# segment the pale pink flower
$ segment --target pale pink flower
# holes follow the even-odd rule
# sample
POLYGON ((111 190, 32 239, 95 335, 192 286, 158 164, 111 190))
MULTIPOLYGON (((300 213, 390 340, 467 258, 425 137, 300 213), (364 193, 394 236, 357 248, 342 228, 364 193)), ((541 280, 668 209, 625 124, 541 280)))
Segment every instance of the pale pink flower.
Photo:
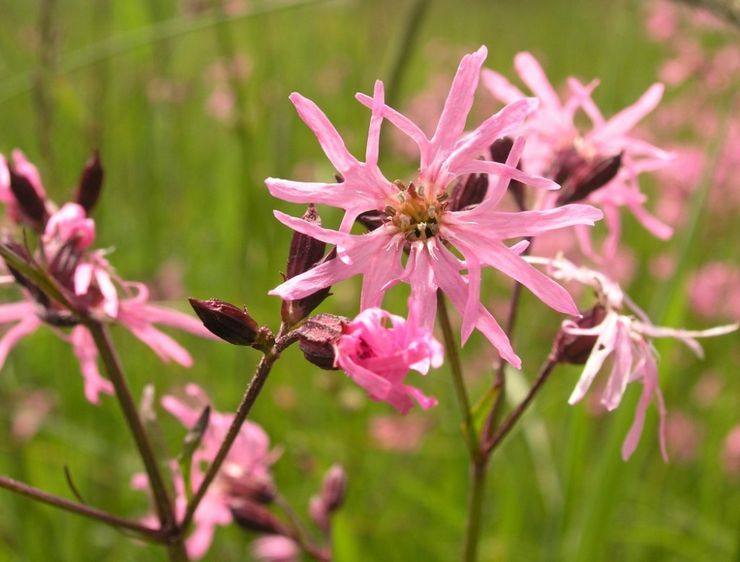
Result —
MULTIPOLYGON (((577 160, 579 166, 592 164, 621 154, 621 167, 615 178, 587 196, 585 200, 603 209, 609 233, 602 252, 604 258, 610 259, 616 250, 621 234, 620 208, 624 207, 630 210, 638 221, 654 236, 665 240, 672 235, 672 229, 659 221, 645 209, 646 196, 641 192, 637 180, 638 174, 666 167, 672 160, 672 155, 631 134, 632 130, 641 119, 655 108, 661 99, 664 89, 662 84, 654 84, 634 103, 607 120, 590 97, 598 81, 585 85, 573 77, 568 80, 570 94, 565 103, 561 101, 538 62, 530 53, 522 52, 515 56, 515 68, 521 79, 541 101, 541 106, 526 123, 513 132, 526 136, 527 142, 522 160, 527 171, 538 174, 560 174, 566 161, 570 167, 577 160), (581 109, 593 123, 589 131, 581 131, 575 124, 575 115, 581 109)), ((501 75, 491 70, 483 70, 483 81, 494 97, 508 104, 525 98, 525 94, 501 75)), ((595 257, 587 229, 579 228, 581 245, 586 254, 595 257)), ((546 208, 555 205, 555 197, 544 197, 541 207, 546 208)))
POLYGON ((54 405, 54 399, 52 395, 46 391, 42 390, 29 390, 18 397, 14 397, 13 403, 12 422, 12 434, 18 441, 27 441, 36 434, 47 416, 51 411, 54 405))
POLYGON ((693 311, 706 318, 727 317, 734 320, 740 320, 740 269, 732 264, 719 261, 714 261, 703 266, 691 276, 688 282, 688 301, 693 311))
POLYGON ((343 332, 335 344, 335 364, 342 369, 375 400, 385 401, 404 414, 412 407, 414 400, 424 409, 437 405, 436 399, 425 395, 415 387, 405 385, 403 381, 410 369, 426 375, 430 366, 439 368, 443 360, 443 348, 428 329, 378 308, 368 308, 359 314, 354 320, 344 327, 343 332))
MULTIPOLYGON (((253 491, 272 484, 269 468, 276 458, 276 454, 269 449, 269 438, 260 426, 248 420, 243 425, 216 478, 209 488, 194 515, 194 530, 186 540, 187 553, 193 559, 200 559, 206 554, 212 542, 216 527, 230 525, 233 520, 231 509, 232 501, 247 491, 253 491)), ((212 462, 225 437, 234 415, 211 410, 209 422, 201 442, 192 459, 191 486, 196 490, 204 478, 202 467, 212 462)), ((162 406, 189 430, 195 425, 203 410, 211 403, 203 390, 195 384, 189 384, 185 387, 186 401, 167 394, 162 400, 162 406)), ((176 494, 175 505, 178 518, 183 518, 187 505, 184 480, 177 464, 173 462, 171 466, 175 478, 176 494)), ((143 474, 137 474, 131 482, 135 489, 147 490, 147 477, 143 474)))
POLYGON ((726 473, 730 476, 736 477, 740 476, 740 423, 731 429, 725 439, 721 455, 722 465, 726 473))
POLYGON ((702 441, 703 435, 702 429, 695 419, 683 412, 673 412, 667 415, 666 424, 666 441, 667 449, 671 456, 681 462, 686 463, 690 463, 696 458, 698 449, 702 441))
POLYGON ((648 406, 654 397, 657 402, 660 417, 659 432, 660 445, 663 458, 667 460, 665 433, 665 405, 660 389, 656 355, 651 343, 652 338, 672 337, 679 340, 689 347, 699 358, 703 356, 702 348, 695 338, 712 337, 729 333, 738 329, 738 324, 722 326, 700 331, 681 330, 654 326, 644 312, 631 301, 618 285, 601 273, 584 267, 578 267, 564 259, 528 258, 532 262, 546 265, 556 279, 576 282, 592 287, 597 293, 599 305, 605 309, 603 321, 592 328, 580 328, 572 320, 563 321, 562 330, 570 335, 597 337, 591 352, 584 366, 583 372, 568 402, 573 405, 584 397, 609 356, 613 357, 611 370, 600 402, 610 411, 618 407, 629 383, 638 381, 643 388, 632 426, 622 447, 622 457, 626 460, 634 452, 641 434, 648 406))
POLYGON ((382 415, 374 416, 370 421, 369 434, 377 446, 385 450, 400 452, 408 452, 418 450, 425 434, 429 427, 428 419, 411 415, 401 417, 396 414, 391 415, 382 415))
POLYGON ((250 548, 251 553, 254 559, 259 562, 297 562, 301 559, 299 547, 295 541, 287 537, 280 535, 266 535, 253 541, 250 548))
POLYGON ((441 289, 463 315, 462 336, 464 342, 477 327, 499 351, 503 358, 517 367, 521 364, 504 332, 480 302, 481 267, 490 266, 521 282, 552 308, 571 315, 578 312, 568 292, 519 257, 527 242, 508 247, 503 241, 575 225, 593 224, 602 214, 590 206, 570 205, 555 209, 517 213, 500 212, 495 209, 512 178, 543 188, 558 188, 552 181, 522 173, 515 167, 524 146, 520 138, 514 145, 505 164, 479 159, 495 140, 515 130, 537 106, 536 100, 526 99, 510 104, 469 133, 463 133, 487 50, 483 47, 462 59, 435 131, 430 139, 404 115, 385 105, 382 82, 376 81, 373 98, 359 93, 357 99, 372 110, 365 161, 361 162, 349 153, 337 131, 315 104, 295 93, 290 96, 302 119, 314 131, 325 153, 344 180, 340 183, 311 183, 269 178, 265 181, 272 195, 292 202, 326 204, 346 210, 339 231, 333 231, 276 211, 277 219, 297 231, 337 246, 339 256, 287 281, 270 292, 285 299, 299 299, 354 275, 364 275, 360 309, 380 307, 385 291, 400 281, 411 285, 411 302, 418 312, 415 319, 430 330, 435 320, 437 289, 441 289), (389 182, 377 166, 380 125, 385 118, 416 142, 420 155, 419 175, 412 183, 389 182), (447 208, 448 187, 456 178, 473 174, 490 174, 492 182, 484 202, 474 207, 461 210, 447 208), (359 214, 371 210, 381 213, 383 225, 366 235, 353 235, 348 232, 359 214), (463 256, 461 261, 446 245, 454 246, 463 256), (405 249, 410 255, 403 266, 405 249))

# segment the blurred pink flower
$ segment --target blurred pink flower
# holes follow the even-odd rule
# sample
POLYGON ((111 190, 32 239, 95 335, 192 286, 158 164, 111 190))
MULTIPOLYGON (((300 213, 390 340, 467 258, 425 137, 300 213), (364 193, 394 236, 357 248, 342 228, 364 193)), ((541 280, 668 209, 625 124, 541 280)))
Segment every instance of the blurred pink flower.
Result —
POLYGON ((665 41, 672 38, 676 33, 678 29, 678 19, 677 8, 669 0, 658 0, 650 3, 648 7, 648 12, 646 20, 646 26, 649 36, 656 41, 665 41))
POLYGON ((433 137, 429 138, 409 119, 384 104, 383 82, 376 82, 373 98, 359 93, 357 99, 372 110, 365 162, 360 162, 348 152, 340 136, 317 106, 297 93, 290 96, 301 117, 315 133, 326 155, 344 179, 339 183, 309 183, 270 178, 265 181, 272 195, 296 203, 323 203, 346 210, 338 232, 275 211, 275 216, 288 227, 336 246, 339 256, 291 279, 269 292, 285 299, 298 299, 357 274, 364 276, 360 309, 380 306, 386 290, 401 281, 411 285, 411 301, 419 313, 414 317, 427 329, 433 328, 436 311, 437 288, 442 290, 463 315, 462 338, 465 342, 476 327, 487 337, 505 360, 518 367, 521 363, 502 329, 480 302, 481 268, 488 265, 523 283, 546 304, 563 313, 576 314, 577 308, 566 291, 520 258, 526 242, 507 247, 503 241, 576 225, 591 225, 602 216, 599 210, 583 205, 567 205, 555 210, 510 213, 495 210, 511 178, 542 188, 558 188, 552 181, 522 173, 516 167, 524 144, 516 141, 505 164, 478 159, 497 138, 516 129, 537 106, 536 100, 524 99, 510 104, 469 133, 463 133, 487 50, 483 47, 462 59, 433 137), (389 182, 377 166, 380 125, 385 118, 411 138, 418 147, 421 161, 418 178, 412 183, 389 182), (497 177, 482 204, 462 210, 449 209, 446 201, 451 180, 471 174, 486 174, 497 177), (358 215, 368 210, 380 211, 384 224, 366 235, 351 235, 349 231, 358 215), (462 261, 447 247, 449 243, 465 257, 462 261), (410 252, 404 268, 404 251, 410 252))
POLYGON ((13 400, 12 429, 12 433, 13 437, 20 441, 27 441, 36 434, 47 416, 52 409, 55 401, 51 394, 43 390, 36 389, 25 392, 19 397, 13 400))
POLYGON ((702 316, 708 318, 726 317, 735 320, 740 320, 740 268, 725 262, 715 261, 707 264, 702 267, 691 276, 688 283, 688 300, 693 311, 702 316))
MULTIPOLYGON (((526 123, 522 124, 513 133, 524 135, 527 141, 522 160, 526 170, 536 174, 566 174, 566 166, 592 165, 621 154, 621 166, 615 178, 587 195, 585 200, 603 209, 609 233, 601 253, 605 261, 614 257, 621 234, 620 208, 624 207, 630 210, 637 220, 654 236, 665 240, 672 235, 672 229, 659 221, 645 209, 646 196, 641 192, 637 180, 638 174, 666 167, 672 160, 672 155, 630 134, 639 121, 656 107, 662 96, 664 87, 660 84, 653 84, 635 103, 606 120, 590 96, 599 81, 585 85, 573 77, 568 79, 570 94, 565 103, 561 101, 537 60, 527 51, 515 56, 515 68, 521 79, 541 101, 540 107, 526 123), (591 129, 583 133, 575 124, 575 115, 578 110, 583 111, 593 123, 591 129)), ((496 99, 509 104, 525 98, 525 94, 499 73, 486 69, 483 73, 483 82, 496 99)), ((578 228, 583 251, 593 258, 597 257, 591 246, 589 229, 578 228)), ((551 195, 544 198, 541 207, 548 208, 556 204, 556 198, 551 195)))
POLYGON ((701 407, 707 409, 711 407, 720 395, 723 389, 723 381, 717 374, 710 371, 703 374, 696 383, 692 390, 692 397, 697 404, 701 407))
POLYGON ((601 398, 601 403, 610 411, 618 407, 629 383, 638 381, 643 388, 632 426, 623 445, 622 456, 625 460, 634 452, 641 434, 647 409, 653 398, 657 401, 660 418, 659 435, 662 456, 667 462, 666 435, 666 412, 663 397, 659 387, 659 377, 656 355, 651 343, 651 339, 668 337, 680 340, 699 357, 703 356, 702 348, 695 338, 712 337, 737 331, 738 324, 717 327, 700 331, 682 330, 655 326, 641 309, 635 305, 616 283, 601 273, 584 267, 578 267, 564 259, 528 258, 534 263, 539 263, 548 267, 555 278, 568 281, 574 281, 593 288, 597 293, 599 305, 604 308, 604 319, 592 328, 581 328, 571 320, 564 321, 561 329, 569 335, 597 337, 584 367, 584 370, 568 402, 573 405, 584 397, 609 356, 613 357, 611 371, 601 398))
POLYGON ((300 550, 296 542, 289 538, 281 535, 267 535, 257 539, 252 542, 250 549, 253 558, 259 562, 298 562, 300 559, 300 550))
POLYGON ((666 421, 666 439, 667 449, 672 458, 684 463, 691 463, 696 457, 698 448, 703 438, 703 432, 697 421, 686 413, 680 412, 672 412, 668 414, 666 421))
POLYGON ((402 417, 397 415, 376 415, 370 421, 369 433, 372 439, 380 448, 391 451, 404 452, 414 451, 418 449, 429 426, 426 419, 411 415, 402 417))
POLYGON ((436 399, 427 396, 414 387, 402 383, 411 368, 424 375, 431 367, 440 367, 443 360, 443 348, 428 330, 415 324, 411 319, 407 321, 378 308, 368 308, 359 314, 354 320, 344 327, 343 332, 335 344, 335 364, 344 370, 349 377, 366 390, 373 399, 387 402, 402 413, 407 413, 415 401, 425 410, 437 404, 436 399))
MULTIPOLYGON (((263 489, 270 489, 273 483, 268 469, 277 456, 269 450, 269 438, 262 428, 253 422, 246 421, 240 431, 216 478, 208 490, 194 515, 194 530, 186 541, 187 554, 194 559, 200 559, 206 554, 212 542, 216 527, 229 525, 233 520, 231 505, 235 499, 242 499, 250 493, 258 493, 263 489)), ((201 467, 210 463, 214 458, 225 437, 234 416, 211 410, 208 425, 201 442, 192 459, 191 485, 194 490, 201 484, 204 474, 201 467)), ((186 401, 169 395, 162 398, 162 406, 189 430, 194 426, 202 412, 210 403, 209 398, 201 388, 194 384, 189 384, 185 387, 186 401)), ((175 505, 178 518, 183 518, 187 507, 187 500, 182 473, 174 461, 171 466, 175 478, 176 494, 175 505)), ((148 489, 146 474, 136 474, 132 480, 132 488, 143 490, 148 489)), ((148 519, 157 525, 152 515, 148 519)))
POLYGON ((725 439, 723 448, 721 454, 721 459, 722 465, 726 473, 730 476, 736 477, 740 476, 740 423, 731 429, 725 439))

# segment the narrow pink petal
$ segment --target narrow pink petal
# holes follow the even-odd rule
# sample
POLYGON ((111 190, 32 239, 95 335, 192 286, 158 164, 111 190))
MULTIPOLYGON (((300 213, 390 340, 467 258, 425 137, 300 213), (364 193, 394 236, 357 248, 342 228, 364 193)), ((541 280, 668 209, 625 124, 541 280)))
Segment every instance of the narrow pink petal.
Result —
POLYGON ((310 222, 301 218, 293 217, 276 210, 273 213, 277 220, 291 229, 319 240, 330 244, 341 245, 350 239, 350 235, 321 227, 315 222, 310 222))
POLYGON ((633 360, 632 353, 632 343, 629 328, 625 323, 621 321, 617 323, 615 338, 614 358, 611 372, 601 401, 607 410, 613 410, 617 408, 620 403, 625 391, 630 378, 633 360))
MULTIPOLYGON (((435 277, 435 273, 426 244, 419 242, 414 242, 409 259, 410 270, 408 276, 408 282, 411 286, 410 307, 415 307, 418 312, 415 319, 418 326, 431 331, 436 317, 436 307, 437 299, 436 292, 438 287, 435 277)), ((437 244, 434 239, 428 244, 437 244)))
POLYGON ((118 294, 115 285, 114 285, 108 272, 98 268, 95 271, 95 278, 98 286, 103 296, 103 308, 106 314, 112 318, 116 318, 118 313, 118 294))
POLYGON ((192 367, 192 358, 186 349, 184 348, 172 338, 166 334, 158 330, 149 324, 139 322, 132 324, 128 324, 124 318, 120 320, 136 337, 154 351, 161 360, 165 362, 172 360, 185 367, 192 367))
POLYGON ((362 195, 355 189, 349 189, 346 183, 327 183, 294 181, 276 178, 266 178, 265 183, 270 193, 275 197, 290 202, 304 204, 312 203, 329 205, 334 207, 345 208, 355 205, 357 197, 362 195))
MULTIPOLYGON (((211 521, 202 522, 196 523, 195 528, 186 540, 186 549, 189 559, 194 560, 199 560, 205 556, 213 540, 216 525, 211 521)), ((204 510, 201 505, 199 511, 204 510)))
POLYGON ((179 400, 173 396, 165 395, 161 400, 162 407, 169 413, 175 417, 185 427, 190 428, 194 426, 200 416, 200 412, 179 400))
POLYGON ((0 304, 0 324, 21 320, 29 316, 34 314, 35 306, 32 302, 26 301, 21 301, 21 302, 5 304, 0 304))
MULTIPOLYGON (((467 292, 466 282, 459 272, 458 259, 442 246, 438 249, 439 258, 435 271, 435 276, 440 288, 450 299, 453 305, 459 311, 465 311, 467 292)), ((490 313, 480 304, 478 314, 477 327, 490 342, 499 353, 501 357, 517 369, 521 367, 521 360, 515 353, 507 336, 490 313)))
POLYGON ((528 174, 516 168, 498 162, 479 160, 472 160, 460 165, 456 170, 456 175, 462 175, 474 173, 483 173, 497 175, 508 178, 512 178, 534 187, 550 190, 556 190, 560 189, 560 185, 550 179, 534 175, 528 174))
POLYGON ((200 320, 190 315, 171 308, 155 305, 146 304, 141 307, 140 312, 141 316, 151 323, 156 324, 160 324, 182 330, 198 336, 210 339, 218 339, 210 331, 206 330, 200 320))
POLYGON ((400 279, 403 274, 403 267, 401 262, 402 252, 402 247, 395 248, 382 248, 375 256, 371 257, 371 261, 363 277, 362 285, 360 309, 363 310, 373 307, 379 307, 382 303, 384 292, 393 284, 400 279))
MULTIPOLYGON (((431 158, 431 145, 429 140, 421 129, 408 118, 392 108, 385 106, 383 112, 383 117, 390 122, 415 142, 419 148, 422 168, 427 166, 430 162, 431 158)), ((360 103, 372 109, 374 103, 373 98, 364 94, 358 93, 355 97, 360 103)))
MULTIPOLYGON (((656 363, 649 351, 645 357, 646 360, 643 366, 641 375, 643 388, 635 413, 634 420, 622 447, 622 456, 623 460, 627 460, 633 454, 640 439, 647 411, 653 396, 657 389, 657 384, 658 376, 656 363)), ((661 446, 662 452, 665 453, 662 441, 661 446)), ((665 430, 661 423, 661 431, 665 430)), ((663 458, 667 458, 666 454, 663 458)))
POLYGON ((385 400, 391 391, 393 385, 386 379, 363 367, 355 363, 348 357, 345 354, 337 353, 337 363, 353 381, 363 388, 376 400, 385 400))
POLYGON ((482 262, 494 267, 525 286, 546 304, 557 311, 575 316, 579 315, 578 309, 569 293, 561 286, 528 263, 501 243, 476 245, 475 250, 482 262))
POLYGON ((602 258, 608 261, 614 258, 618 249, 619 244, 621 237, 621 222, 620 211, 616 206, 608 204, 604 204, 603 209, 608 232, 603 244, 602 251, 602 258))
POLYGON ((451 243, 463 254, 468 272, 467 278, 468 292, 465 306, 462 312, 463 320, 461 330, 461 345, 465 344, 476 326, 478 319, 478 315, 480 304, 480 295, 481 271, 480 262, 474 250, 460 237, 449 232, 445 235, 451 243))
POLYGON ((86 294, 91 284, 93 275, 93 266, 88 263, 83 263, 78 265, 74 273, 74 291, 77 296, 81 296, 86 294))
POLYGON ((5 333, 0 341, 0 368, 2 368, 7 358, 7 356, 14 346, 23 338, 34 332, 43 323, 34 313, 22 320, 5 333))
POLYGON ((300 117, 313 132, 327 157, 338 171, 344 175, 359 162, 348 151, 340 135, 323 112, 318 107, 315 103, 295 92, 288 96, 298 111, 300 117))
POLYGON ((487 48, 483 45, 474 53, 464 56, 460 63, 452 84, 436 129, 431 142, 437 151, 449 152, 455 142, 464 131, 468 115, 472 106, 475 92, 479 80, 481 67, 487 55, 487 48))
POLYGON ((639 205, 632 205, 630 209, 639 222, 654 236, 662 240, 667 240, 671 238, 673 234, 673 229, 669 226, 665 224, 651 214, 643 207, 639 205))
POLYGON ((603 115, 592 99, 591 95, 596 86, 598 86, 598 80, 594 80, 589 85, 584 85, 578 80, 572 77, 568 79, 568 86, 575 95, 584 111, 595 127, 601 127, 605 121, 603 115))
POLYGON ((494 71, 487 69, 483 69, 481 75, 484 86, 490 91, 493 96, 504 103, 511 103, 520 99, 526 97, 524 93, 512 84, 502 75, 494 71))
MULTIPOLYGON (((495 208, 507 192, 511 180, 505 176, 500 176, 497 183, 489 186, 484 199, 486 207, 495 208)), ((506 159, 505 164, 512 167, 516 168, 521 158, 525 145, 525 139, 521 135, 515 138, 510 151, 506 159)))
POLYGON ((92 337, 88 330, 83 326, 77 326, 72 330, 69 340, 72 345, 73 351, 80 364, 82 374, 84 383, 84 393, 87 400, 93 404, 99 405, 99 393, 114 394, 114 389, 112 383, 100 374, 97 361, 98 357, 98 352, 92 337))
POLYGON ((627 134, 642 118, 653 110, 657 106, 661 99, 664 91, 664 85, 657 83, 651 86, 635 103, 619 112, 605 123, 602 127, 594 130, 587 138, 593 142, 603 142, 607 141, 611 138, 618 137, 627 134))
POLYGON ((372 112, 368 134, 365 163, 369 166, 376 166, 378 162, 380 132, 383 118, 384 98, 384 86, 382 81, 377 80, 374 87, 372 112))
POLYGON ((592 225, 603 217, 603 212, 590 205, 572 204, 543 211, 504 212, 489 211, 487 207, 480 210, 476 208, 468 211, 451 212, 447 221, 449 230, 464 231, 473 237, 478 237, 482 231, 486 239, 501 240, 519 237, 536 236, 550 231, 577 225, 592 225))
POLYGON ((606 318, 601 324, 602 330, 595 343, 592 351, 584 366, 584 369, 568 401, 571 406, 583 398, 603 365, 607 357, 614 351, 616 343, 616 332, 618 324, 618 315, 615 312, 606 318))
POLYGON ((546 106, 550 109, 560 109, 561 105, 560 101, 538 61, 528 52, 521 52, 516 55, 514 61, 515 68, 522 80, 541 101, 546 106))

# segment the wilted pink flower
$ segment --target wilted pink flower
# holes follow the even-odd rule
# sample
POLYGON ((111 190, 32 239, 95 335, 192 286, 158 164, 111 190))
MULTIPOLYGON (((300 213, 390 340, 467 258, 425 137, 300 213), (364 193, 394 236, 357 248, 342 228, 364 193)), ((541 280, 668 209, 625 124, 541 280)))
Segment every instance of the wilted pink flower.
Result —
MULTIPOLYGON (((602 254, 608 260, 614 255, 621 233, 619 209, 626 206, 649 232, 662 239, 670 238, 672 229, 660 222, 644 208, 646 198, 639 188, 636 177, 643 172, 657 170, 669 164, 672 159, 671 155, 641 139, 630 135, 631 131, 642 118, 656 107, 662 96, 664 87, 655 83, 633 104, 606 120, 590 96, 599 81, 585 85, 573 77, 568 80, 570 95, 565 102, 561 101, 538 62, 530 53, 522 52, 515 56, 515 67, 521 79, 540 100, 542 104, 529 120, 513 133, 525 135, 527 142, 522 161, 527 171, 537 174, 569 175, 569 170, 595 165, 621 154, 621 166, 615 178, 585 196, 585 200, 603 209, 609 233, 602 254), (574 118, 578 110, 582 110, 592 122, 592 129, 583 132, 575 125, 574 118)), ((483 70, 483 82, 497 99, 509 104, 525 98, 525 94, 498 73, 488 70, 483 70)), ((580 230, 583 252, 595 257, 586 228, 580 230)), ((542 207, 547 208, 556 203, 555 197, 545 197, 542 207)))
POLYGON ((501 328, 480 302, 481 268, 492 266, 524 284, 548 305, 563 313, 578 313, 569 293, 520 258, 526 242, 509 247, 502 241, 575 225, 593 224, 602 214, 590 206, 569 205, 556 209, 518 213, 498 212, 496 208, 511 178, 547 189, 558 187, 552 181, 526 174, 515 168, 524 145, 520 139, 514 145, 505 164, 479 159, 494 141, 516 129, 537 106, 536 100, 526 99, 510 104, 469 133, 464 133, 466 119, 472 105, 486 51, 485 46, 462 59, 434 134, 429 139, 413 122, 384 104, 383 83, 377 81, 373 98, 358 93, 358 100, 372 109, 365 162, 361 162, 348 152, 339 134, 315 104, 295 93, 290 96, 304 122, 313 130, 327 156, 344 180, 340 183, 311 183, 269 178, 265 181, 272 195, 296 203, 322 203, 346 210, 338 232, 277 212, 275 217, 292 229, 337 246, 339 256, 289 280, 270 292, 285 299, 298 299, 357 274, 364 275, 361 309, 381 306, 385 291, 400 281, 411 285, 411 302, 417 308, 419 324, 431 330, 435 318, 437 289, 441 289, 463 315, 462 336, 464 342, 476 327, 492 342, 504 359, 518 367, 521 363, 501 328), (389 182, 377 166, 380 125, 385 118, 416 142, 421 159, 418 177, 412 183, 389 182), (472 174, 489 174, 493 179, 485 200, 475 207, 458 210, 447 207, 448 188, 455 178, 472 174), (351 235, 349 231, 358 215, 369 210, 380 212, 382 225, 366 235, 351 235), (465 258, 461 261, 446 245, 454 246, 465 258), (410 253, 405 266, 403 260, 405 249, 410 253))
POLYGON ((721 455, 722 466, 727 474, 735 477, 740 476, 740 424, 732 428, 725 439, 723 448, 721 455))
POLYGON ((440 367, 443 360, 443 348, 426 328, 377 308, 368 308, 362 312, 350 323, 344 327, 343 332, 335 344, 336 365, 341 368, 375 400, 385 401, 404 414, 412 407, 414 399, 422 408, 427 409, 437 404, 436 399, 426 396, 416 388, 402 383, 411 368, 422 374, 427 374, 429 366, 440 367))
MULTIPOLYGON (((268 493, 273 487, 268 467, 275 461, 275 454, 269 450, 269 438, 262 428, 253 422, 245 421, 215 480, 208 489, 194 516, 194 530, 186 542, 187 554, 194 559, 203 558, 210 547, 216 527, 230 525, 233 520, 231 505, 235 498, 242 498, 246 495, 268 493)), ((197 489, 204 477, 201 467, 212 462, 225 437, 234 415, 211 411, 208 424, 199 447, 194 453, 192 461, 191 487, 197 489)), ((210 402, 204 391, 195 384, 188 384, 185 388, 187 402, 172 396, 165 396, 162 400, 163 407, 180 421, 186 428, 191 429, 210 402)), ((176 485, 176 497, 175 504, 177 516, 182 519, 187 507, 187 499, 183 477, 176 463, 171 463, 176 485)), ((136 489, 147 490, 146 474, 136 474, 131 485, 136 489)))
POLYGON ((641 434, 647 409, 653 398, 657 401, 660 418, 659 436, 662 456, 667 461, 665 434, 665 405, 659 386, 659 376, 655 352, 651 343, 652 338, 672 337, 680 340, 701 358, 704 354, 696 338, 720 336, 737 330, 738 324, 717 327, 700 331, 681 330, 654 326, 645 313, 634 304, 618 285, 601 273, 582 267, 578 267, 564 259, 529 258, 532 262, 546 265, 555 278, 580 283, 591 287, 597 292, 599 303, 605 309, 603 321, 592 328, 581 328, 569 320, 563 321, 562 331, 570 335, 597 337, 592 350, 585 364, 583 372, 569 400, 569 404, 574 404, 583 398, 609 356, 613 357, 611 371, 601 398, 602 404, 609 410, 613 410, 619 405, 629 382, 639 382, 643 388, 632 426, 623 445, 622 456, 625 460, 633 454, 641 434))
POLYGON ((250 549, 253 558, 259 562, 298 562, 300 559, 300 549, 295 541, 287 537, 280 535, 268 535, 259 538, 252 542, 250 549))

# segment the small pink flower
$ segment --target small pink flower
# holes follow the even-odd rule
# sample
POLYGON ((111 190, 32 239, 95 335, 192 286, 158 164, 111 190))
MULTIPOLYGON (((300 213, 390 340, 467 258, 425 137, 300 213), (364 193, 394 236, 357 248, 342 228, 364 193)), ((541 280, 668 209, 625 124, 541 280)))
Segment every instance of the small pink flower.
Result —
POLYGON ((512 103, 468 133, 464 133, 466 119, 471 108, 486 51, 484 47, 462 59, 434 133, 429 139, 413 121, 384 104, 383 83, 376 82, 373 98, 359 93, 357 99, 372 110, 365 162, 359 161, 347 151, 339 134, 315 104, 295 93, 290 96, 304 122, 313 130, 327 156, 344 180, 339 183, 312 183, 269 178, 265 181, 272 195, 296 203, 321 203, 344 209, 345 214, 338 232, 275 211, 276 218, 292 229, 337 246, 338 257, 290 279, 270 292, 284 299, 297 300, 357 274, 364 275, 360 309, 380 307, 386 290, 401 281, 411 286, 411 302, 418 312, 414 319, 430 330, 435 320, 437 289, 441 289, 463 315, 462 332, 464 342, 477 327, 491 342, 505 360, 518 367, 521 363, 502 329, 480 302, 481 269, 488 265, 523 283, 548 305, 566 314, 578 314, 574 302, 564 289, 532 267, 519 256, 527 242, 506 246, 505 241, 575 225, 592 224, 602 216, 600 211, 585 205, 568 205, 555 209, 517 213, 498 212, 497 208, 511 178, 542 188, 558 188, 551 180, 528 175, 515 168, 524 146, 520 138, 514 145, 505 164, 479 159, 494 141, 516 129, 537 108, 537 100, 525 99, 512 103), (389 182, 377 166, 381 120, 387 119, 415 142, 420 154, 419 173, 412 183, 389 182), (492 183, 482 204, 461 210, 447 207, 448 188, 455 179, 472 174, 488 174, 492 183), (359 214, 372 210, 380 213, 383 225, 366 235, 353 235, 348 233, 359 214), (448 247, 455 247, 465 259, 458 258, 448 247))
MULTIPOLYGON (((216 528, 231 524, 233 520, 231 505, 235 498, 239 498, 247 492, 273 486, 268 467, 276 460, 276 454, 269 449, 269 437, 259 425, 247 420, 242 426, 239 433, 216 478, 209 488, 194 515, 194 530, 185 542, 188 555, 193 559, 201 559, 210 548, 216 528)), ((211 463, 225 438, 234 416, 211 410, 209 422, 199 447, 195 452, 192 459, 191 486, 196 490, 205 477, 201 467, 211 463)), ((210 404, 209 398, 201 388, 194 384, 189 384, 185 387, 186 401, 169 395, 162 398, 163 407, 189 429, 193 427, 204 409, 210 404)), ((171 466, 175 480, 176 494, 175 505, 178 518, 182 518, 188 505, 182 473, 174 461, 171 466)), ((132 488, 147 490, 147 475, 137 473, 132 480, 132 488)))
POLYGON ((415 417, 411 415, 402 417, 394 414, 392 415, 381 415, 375 416, 371 419, 369 431, 371 438, 381 449, 400 452, 408 452, 417 450, 420 446, 429 425, 427 420, 421 417, 415 417))
MULTIPOLYGON (((630 134, 639 121, 656 107, 662 96, 664 88, 661 84, 654 84, 633 104, 606 120, 590 96, 599 81, 585 85, 574 78, 568 80, 570 96, 562 103, 539 63, 530 53, 522 52, 515 56, 515 68, 521 79, 540 100, 542 104, 529 120, 513 133, 525 135, 527 142, 522 160, 526 170, 536 174, 555 174, 560 166, 559 159, 577 160, 585 164, 595 163, 621 154, 621 167, 615 178, 587 196, 585 200, 603 209, 609 233, 602 254, 607 260, 614 256, 621 234, 620 208, 626 207, 644 227, 656 237, 666 239, 672 235, 672 229, 659 221, 644 208, 646 197, 640 190, 637 180, 638 174, 666 167, 672 160, 672 155, 630 134), (582 131, 575 125, 575 117, 578 110, 583 111, 593 123, 590 130, 582 131)), ((525 98, 525 94, 498 73, 484 69, 482 80, 494 97, 508 104, 525 98)), ((590 244, 589 229, 578 227, 583 251, 589 256, 597 258, 590 244)), ((555 205, 555 197, 544 197, 541 207, 546 208, 555 205)))
POLYGON ((665 417, 666 413, 663 397, 659 387, 659 377, 656 355, 651 342, 653 338, 671 337, 680 340, 698 356, 703 357, 703 350, 695 338, 712 337, 730 333, 738 329, 738 324, 722 326, 700 331, 681 330, 654 326, 645 313, 624 294, 619 286, 600 272, 577 266, 564 259, 529 258, 531 262, 545 264, 557 279, 577 282, 592 287, 597 293, 599 303, 605 310, 603 321, 592 328, 579 328, 573 321, 563 321, 562 330, 571 335, 597 337, 591 352, 584 366, 584 370, 569 400, 570 405, 583 399, 608 357, 612 357, 612 368, 600 401, 610 411, 618 407, 629 383, 639 382, 643 388, 632 426, 623 445, 622 456, 626 461, 635 450, 641 434, 647 409, 653 398, 657 401, 660 418, 659 436, 662 456, 667 461, 665 417))
POLYGON ((688 298, 691 308, 698 314, 706 318, 725 316, 735 320, 740 320, 740 269, 728 263, 717 261, 706 264, 691 276, 688 285, 688 298))
POLYGON ((281 535, 267 535, 254 540, 250 548, 252 556, 259 562, 298 562, 300 559, 300 550, 296 542, 289 538, 281 535))
POLYGON ((360 313, 352 322, 347 325, 335 345, 336 365, 341 368, 375 400, 386 401, 403 414, 408 412, 415 400, 424 410, 437 405, 436 399, 426 396, 415 388, 402 383, 411 368, 422 374, 427 373, 430 366, 439 367, 443 360, 443 348, 428 330, 378 308, 369 308, 360 313))
POLYGON ((721 453, 721 457, 722 465, 726 474, 730 476, 736 477, 740 476, 740 424, 733 427, 725 438, 723 449, 721 453))

